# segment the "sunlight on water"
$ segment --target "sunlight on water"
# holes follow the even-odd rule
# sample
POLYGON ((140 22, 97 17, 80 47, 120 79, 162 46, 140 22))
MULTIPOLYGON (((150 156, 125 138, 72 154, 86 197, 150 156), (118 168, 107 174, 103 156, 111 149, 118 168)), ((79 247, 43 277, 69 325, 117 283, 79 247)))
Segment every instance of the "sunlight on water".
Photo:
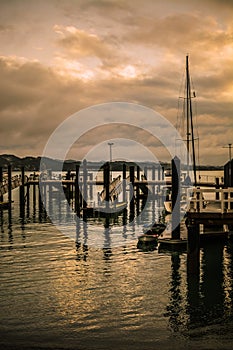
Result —
POLYGON ((62 233, 44 216, 40 216, 38 212, 32 213, 23 221, 19 219, 17 204, 16 196, 10 225, 7 211, 3 212, 1 219, 0 248, 0 306, 1 348, 8 349, 110 349, 231 349, 233 337, 232 329, 233 311, 233 250, 232 243, 212 244, 202 247, 200 276, 186 276, 186 252, 161 252, 158 246, 152 250, 145 251, 137 248, 137 237, 142 231, 142 225, 150 221, 151 210, 148 208, 142 223, 138 222, 131 230, 125 232, 121 224, 123 219, 119 217, 118 221, 109 225, 111 230, 106 231, 103 221, 90 219, 80 227, 75 241, 62 233))

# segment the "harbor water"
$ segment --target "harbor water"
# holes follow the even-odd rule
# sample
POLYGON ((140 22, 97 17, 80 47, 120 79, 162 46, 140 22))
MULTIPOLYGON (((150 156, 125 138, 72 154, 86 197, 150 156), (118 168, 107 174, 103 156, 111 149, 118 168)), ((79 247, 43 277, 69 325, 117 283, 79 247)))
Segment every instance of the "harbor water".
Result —
MULTIPOLYGON (((18 197, 18 190, 13 190, 13 207, 10 219, 8 211, 3 211, 1 218, 0 251, 0 343, 1 349, 77 349, 135 349, 232 349, 233 331, 233 246, 230 241, 207 244, 201 248, 200 265, 200 276, 187 276, 186 265, 187 255, 185 251, 180 252, 161 250, 159 245, 150 250, 144 250, 137 247, 137 236, 142 233, 143 225, 157 218, 154 208, 155 203, 150 203, 141 218, 125 229, 123 223, 124 218, 120 215, 106 224, 106 219, 90 219, 77 226, 75 238, 60 231, 58 226, 53 224, 48 217, 30 209, 24 220, 19 218, 18 197)), ((74 218, 67 218, 67 231, 71 230, 74 218)), ((181 225, 183 235, 185 230, 185 225, 181 225)))

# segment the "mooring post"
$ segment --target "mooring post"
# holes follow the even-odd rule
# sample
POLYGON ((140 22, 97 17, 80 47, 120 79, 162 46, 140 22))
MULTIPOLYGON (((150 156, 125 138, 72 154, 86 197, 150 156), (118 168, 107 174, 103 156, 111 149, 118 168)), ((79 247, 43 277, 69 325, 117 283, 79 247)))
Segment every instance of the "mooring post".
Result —
MULTIPOLYGON (((0 167, 0 184, 2 184, 3 180, 3 169, 4 168, 0 167)), ((0 200, 2 203, 3 200, 3 196, 0 192, 0 200)))
POLYGON ((36 186, 35 182, 36 178, 35 172, 34 171, 33 180, 33 215, 35 215, 36 205, 36 186))
POLYGON ((165 177, 164 171, 164 167, 162 167, 161 176, 161 180, 164 181, 165 177))
MULTIPOLYGON (((140 191, 138 184, 136 187, 136 196, 137 202, 138 204, 140 191)), ((137 164, 137 177, 136 175, 137 179, 138 180, 140 181, 140 168, 137 164)))
POLYGON ((25 208, 25 202, 24 193, 25 177, 25 171, 23 166, 21 169, 21 177, 20 194, 20 217, 23 218, 24 218, 25 208))
MULTIPOLYGON (((161 188, 160 184, 161 176, 161 168, 159 164, 157 171, 158 184, 157 188, 157 192, 159 195, 161 188)), ((161 197, 160 194, 158 198, 159 200, 160 201, 161 201, 161 197)))
POLYGON ((86 159, 84 159, 83 164, 83 208, 86 208, 87 206, 87 199, 88 195, 87 188, 87 163, 86 159))
POLYGON ((70 204, 71 196, 71 186, 70 182, 71 178, 71 170, 68 170, 66 174, 66 180, 68 180, 69 181, 66 186, 66 197, 68 204, 70 204))
MULTIPOLYGON (((135 187, 136 193, 136 205, 137 215, 139 215, 140 209, 139 205, 140 203, 140 190, 139 185, 138 183, 135 187)), ((136 174, 137 181, 138 180, 140 180, 140 168, 137 164, 136 171, 137 176, 136 174)))
MULTIPOLYGON (((217 191, 218 189, 219 191, 220 186, 220 182, 219 179, 220 181, 219 177, 216 177, 216 183, 215 187, 217 191)), ((215 199, 218 200, 219 200, 220 196, 219 197, 219 193, 220 192, 216 191, 216 194, 215 199)))
POLYGON ((26 184, 27 194, 27 198, 26 196, 27 200, 27 215, 29 218, 30 210, 30 184, 28 183, 26 184))
POLYGON ((135 201, 134 192, 134 166, 130 166, 130 184, 131 182, 130 191, 130 217, 133 218, 134 216, 134 199, 135 201))
POLYGON ((179 158, 175 156, 172 160, 172 239, 180 239, 180 162, 179 158))
POLYGON ((11 206, 12 198, 12 170, 11 165, 8 165, 8 198, 9 206, 11 206))
POLYGON ((144 168, 144 177, 147 181, 148 174, 148 170, 146 165, 144 168))
POLYGON ((93 200, 93 173, 90 173, 89 176, 90 184, 89 191, 90 199, 93 200))
MULTIPOLYGON (((153 164, 152 169, 152 180, 155 181, 155 167, 153 164)), ((152 188, 153 198, 155 195, 155 183, 154 185, 153 183, 152 188)))
POLYGON ((199 224, 195 223, 194 221, 188 220, 187 221, 187 269, 187 273, 190 274, 199 274, 200 264, 200 231, 199 224))
POLYGON ((123 181, 122 186, 123 196, 123 200, 125 203, 127 199, 126 192, 126 165, 124 162, 122 172, 123 174, 122 175, 123 181))
POLYGON ((76 165, 75 174, 75 211, 79 217, 80 214, 80 197, 79 180, 79 174, 80 166, 78 165, 76 165))
POLYGON ((44 210, 43 202, 44 198, 44 188, 45 186, 43 182, 44 181, 40 173, 39 177, 38 188, 38 199, 39 213, 39 217, 41 220, 43 210, 44 210))
POLYGON ((105 162, 104 169, 104 186, 106 193, 105 200, 106 204, 106 208, 109 208, 110 192, 110 165, 108 161, 106 164, 105 162))

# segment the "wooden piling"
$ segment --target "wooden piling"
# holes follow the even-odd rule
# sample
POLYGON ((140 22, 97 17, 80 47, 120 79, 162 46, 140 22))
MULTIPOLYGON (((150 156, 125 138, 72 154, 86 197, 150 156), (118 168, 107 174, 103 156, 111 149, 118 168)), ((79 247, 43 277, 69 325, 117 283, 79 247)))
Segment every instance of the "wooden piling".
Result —
POLYGON ((124 162, 122 172, 123 183, 122 184, 123 197, 123 201, 126 202, 127 197, 126 192, 126 165, 124 162))
POLYGON ((88 195, 87 186, 87 175, 88 177, 87 170, 87 163, 86 159, 84 159, 83 164, 83 204, 83 208, 86 208, 87 206, 87 199, 88 195))
MULTIPOLYGON (((152 180, 155 181, 155 167, 153 164, 152 169, 152 180)), ((152 190, 153 198, 155 195, 155 185, 153 185, 152 190)))
POLYGON ((130 220, 131 222, 134 217, 135 211, 134 203, 135 199, 134 192, 134 166, 130 166, 130 184, 131 182, 130 191, 130 220))
MULTIPOLYGON (((35 215, 36 207, 36 184, 33 182, 32 188, 33 192, 33 200, 32 198, 33 202, 33 215, 35 215)), ((34 175, 33 180, 35 180, 35 172, 34 175)))
POLYGON ((26 191, 27 189, 26 196, 27 212, 27 217, 29 217, 30 211, 30 185, 28 182, 26 185, 26 191))
POLYGON ((106 193, 105 200, 106 204, 106 208, 109 208, 110 192, 110 165, 108 161, 106 164, 105 162, 104 169, 104 186, 106 193))
POLYGON ((130 196, 131 200, 133 199, 134 201, 134 166, 130 166, 130 184, 131 182, 130 196))
POLYGON ((80 166, 78 165, 76 165, 75 176, 75 211, 79 217, 80 214, 80 197, 79 180, 79 174, 80 166))
POLYGON ((38 202, 39 212, 39 216, 40 218, 43 211, 43 203, 42 198, 44 194, 43 191, 44 193, 44 185, 42 185, 42 182, 41 182, 38 187, 38 202))
POLYGON ((12 198, 12 170, 11 165, 8 165, 8 198, 9 206, 11 206, 12 198))
MULTIPOLYGON (((137 215, 139 215, 140 211, 139 203, 140 199, 140 190, 139 186, 136 186, 136 205, 137 215)), ((141 167, 137 166, 137 180, 140 180, 140 168, 141 167)))
POLYGON ((197 275, 199 274, 200 264, 200 230, 199 225, 192 221, 189 221, 187 224, 187 273, 189 274, 193 274, 197 275))
MULTIPOLYGON (((68 204, 70 204, 71 196, 71 184, 69 183, 67 183, 65 190, 66 197, 68 204)), ((71 172, 72 171, 68 170, 66 175, 66 179, 69 180, 71 179, 71 172)))
POLYGON ((89 192, 90 200, 93 200, 93 183, 92 185, 93 179, 93 173, 90 173, 89 176, 90 184, 89 188, 89 192))
POLYGON ((25 171, 23 166, 21 169, 21 182, 19 194, 20 194, 20 217, 23 218, 24 218, 25 214, 25 196, 24 198, 25 194, 24 192, 25 180, 25 171))
POLYGON ((144 168, 144 178, 147 179, 148 177, 148 170, 146 165, 144 168))
MULTIPOLYGON (((220 181, 219 177, 216 177, 215 181, 216 180, 215 184, 216 182, 215 187, 217 191, 220 187, 220 183, 219 179, 220 181)), ((216 191, 215 199, 218 200, 220 199, 220 195, 219 192, 216 191)))
POLYGON ((172 239, 180 239, 180 161, 178 157, 174 157, 172 160, 172 239))
MULTIPOLYGON (((0 167, 0 184, 2 184, 3 180, 3 169, 4 168, 0 167)), ((3 196, 0 192, 0 202, 4 201, 3 200, 3 196)))

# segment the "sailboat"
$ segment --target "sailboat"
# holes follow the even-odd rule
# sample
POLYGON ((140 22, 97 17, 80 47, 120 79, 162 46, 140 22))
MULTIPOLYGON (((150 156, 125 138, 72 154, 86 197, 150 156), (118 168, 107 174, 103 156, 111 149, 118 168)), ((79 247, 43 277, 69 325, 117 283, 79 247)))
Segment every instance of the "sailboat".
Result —
MULTIPOLYGON (((185 68, 186 73, 185 88, 184 97, 182 97, 183 101, 184 101, 183 106, 183 124, 185 128, 184 132, 185 136, 185 140, 187 149, 187 154, 186 177, 183 182, 183 184, 187 183, 187 188, 190 187, 191 182, 190 175, 191 172, 190 167, 191 169, 190 159, 192 159, 192 163, 193 185, 195 188, 197 185, 197 176, 196 161, 195 142, 194 129, 193 116, 192 99, 196 97, 195 91, 192 91, 191 85, 191 81, 189 69, 189 57, 187 54, 186 59, 186 70, 185 68)), ((183 194, 181 190, 181 211, 186 212, 188 209, 187 204, 192 204, 192 198, 188 195, 186 190, 183 194)), ((172 212, 172 208, 171 191, 167 194, 167 198, 164 203, 165 210, 168 214, 172 212)), ((185 191, 185 184, 183 188, 185 191)))

